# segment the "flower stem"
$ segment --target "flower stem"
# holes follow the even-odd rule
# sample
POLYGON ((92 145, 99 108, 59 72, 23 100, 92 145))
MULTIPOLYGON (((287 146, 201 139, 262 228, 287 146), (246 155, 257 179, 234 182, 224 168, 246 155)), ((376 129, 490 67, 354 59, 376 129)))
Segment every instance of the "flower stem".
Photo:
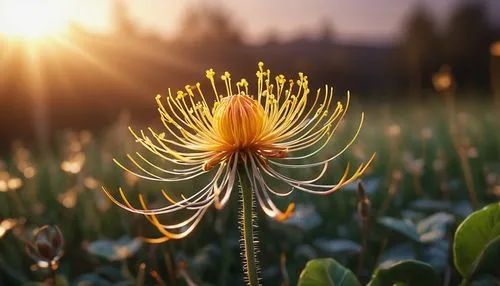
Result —
POLYGON ((52 284, 53 286, 57 286, 57 276, 56 271, 52 265, 49 266, 50 270, 50 276, 52 280, 52 284))
POLYGON ((259 285, 258 280, 258 272, 257 267, 258 263, 256 255, 256 246, 255 244, 257 240, 256 235, 254 232, 254 204, 253 191, 248 176, 244 167, 240 166, 238 169, 238 174, 240 185, 241 206, 240 217, 240 230, 242 237, 242 242, 241 246, 245 276, 248 286, 254 286, 259 285))

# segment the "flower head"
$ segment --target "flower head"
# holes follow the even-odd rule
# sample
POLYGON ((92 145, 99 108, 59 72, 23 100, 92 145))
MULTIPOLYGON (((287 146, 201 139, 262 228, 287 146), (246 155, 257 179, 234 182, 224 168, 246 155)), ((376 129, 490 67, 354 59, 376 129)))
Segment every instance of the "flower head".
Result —
POLYGON ((366 170, 373 158, 361 165, 350 175, 348 164, 340 181, 332 186, 317 183, 325 174, 330 163, 348 149, 359 133, 364 115, 354 136, 340 152, 326 156, 320 153, 328 150, 328 144, 346 114, 349 104, 349 93, 345 107, 340 101, 333 101, 333 88, 326 86, 311 95, 307 76, 299 72, 298 80, 286 80, 282 74, 272 78, 270 70, 265 70, 263 63, 259 63, 256 89, 251 92, 247 80, 243 79, 233 85, 230 74, 226 72, 220 77, 225 85, 225 95, 221 94, 217 88, 215 72, 211 69, 206 72, 213 94, 213 105, 203 93, 200 83, 173 94, 170 90, 164 100, 159 94, 156 99, 165 131, 159 134, 149 127, 147 132, 130 130, 135 139, 149 151, 175 167, 163 168, 139 153, 127 156, 136 171, 115 160, 119 166, 141 178, 162 182, 173 182, 186 181, 202 175, 211 175, 209 182, 193 195, 175 201, 167 192, 162 191, 168 206, 152 209, 148 208, 143 197, 139 196, 141 208, 133 207, 120 188, 121 202, 105 190, 110 199, 123 208, 136 213, 143 214, 166 236, 160 240, 184 238, 193 230, 209 207, 213 205, 219 210, 227 204, 238 176, 247 176, 259 205, 268 216, 278 220, 285 220, 292 214, 294 205, 290 204, 284 212, 273 203, 272 196, 287 196, 296 190, 316 194, 330 194, 355 180, 366 170), (188 210, 193 213, 189 218, 174 224, 161 224, 157 215, 172 213, 180 210, 188 210), (308 180, 295 179, 283 174, 283 169, 308 169, 319 167, 319 174, 308 180), (280 192, 271 186, 270 179, 288 187, 290 191, 280 192))

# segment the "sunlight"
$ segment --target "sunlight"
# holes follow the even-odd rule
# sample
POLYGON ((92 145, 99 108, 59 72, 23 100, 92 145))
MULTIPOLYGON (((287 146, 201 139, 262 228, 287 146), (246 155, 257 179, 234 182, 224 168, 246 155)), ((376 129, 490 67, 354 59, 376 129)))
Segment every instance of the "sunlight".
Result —
POLYGON ((65 31, 68 25, 69 20, 65 14, 62 3, 55 0, 0 0, 0 34, 4 34, 9 36, 27 38, 38 38, 57 35, 65 31))

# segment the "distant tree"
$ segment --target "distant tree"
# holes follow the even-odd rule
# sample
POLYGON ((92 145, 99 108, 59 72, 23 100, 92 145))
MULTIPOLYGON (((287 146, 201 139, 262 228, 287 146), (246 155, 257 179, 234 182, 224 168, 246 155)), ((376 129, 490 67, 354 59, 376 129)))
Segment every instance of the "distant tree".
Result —
POLYGON ((264 40, 264 44, 267 45, 275 45, 280 43, 279 34, 279 32, 275 30, 269 30, 265 36, 264 40))
POLYGON ((408 72, 409 77, 410 87, 413 91, 420 95, 423 88, 429 86, 431 82, 431 77, 434 71, 439 65, 439 57, 440 53, 439 46, 439 39, 435 24, 431 15, 427 9, 423 6, 417 6, 406 22, 403 38, 403 54, 405 66, 408 72))
POLYGON ((447 27, 446 35, 444 39, 443 45, 445 52, 445 57, 454 72, 458 87, 477 88, 489 87, 489 46, 493 39, 493 30, 489 22, 485 8, 480 2, 468 2, 460 6, 453 12, 447 27))
POLYGON ((130 17, 127 5, 123 0, 113 0, 112 5, 111 13, 112 13, 111 17, 113 24, 112 24, 115 32, 117 35, 130 37, 135 35, 137 31, 136 23, 130 17))
POLYGON ((239 45, 242 43, 241 32, 237 25, 231 19, 228 13, 219 7, 204 5, 203 7, 191 8, 188 9, 185 14, 182 21, 179 37, 182 41, 194 43, 201 43, 219 45, 239 45))
POLYGON ((335 36, 335 30, 331 21, 326 19, 321 23, 319 34, 319 40, 323 43, 325 43, 330 44, 334 42, 335 36))

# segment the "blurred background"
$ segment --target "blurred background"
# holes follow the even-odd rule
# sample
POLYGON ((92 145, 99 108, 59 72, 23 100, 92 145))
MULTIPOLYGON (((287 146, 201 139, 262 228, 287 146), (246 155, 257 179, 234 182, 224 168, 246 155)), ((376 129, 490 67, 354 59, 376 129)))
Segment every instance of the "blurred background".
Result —
POLYGON ((114 121, 120 112, 129 110, 135 119, 156 116, 152 100, 157 93, 165 93, 167 88, 180 89, 186 84, 204 80, 204 71, 212 66, 220 72, 231 70, 235 77, 242 76, 253 79, 257 60, 263 60, 272 69, 289 76, 295 76, 297 71, 308 72, 315 88, 327 84, 334 85, 338 94, 343 96, 348 88, 361 101, 383 102, 409 100, 425 100, 432 96, 432 76, 445 63, 451 67, 460 94, 478 101, 491 100, 492 75, 490 45, 500 38, 499 3, 493 0, 476 1, 445 0, 440 2, 419 0, 368 2, 359 0, 347 2, 316 0, 306 3, 299 1, 230 1, 167 1, 159 0, 135 1, 125 0, 57 1, 1 0, 0 14, 1 71, 0 76, 0 126, 3 151, 14 138, 32 140, 38 132, 51 134, 63 128, 82 128, 98 130, 114 121))
MULTIPOLYGON (((41 265, 33 266, 34 260, 22 254, 34 228, 46 224, 57 224, 64 234, 66 251, 59 271, 69 280, 111 282, 139 279, 192 285, 185 281, 207 281, 216 285, 233 285, 234 281, 242 282, 239 258, 236 199, 226 212, 210 211, 197 230, 185 240, 168 242, 159 246, 142 245, 137 236, 159 236, 144 218, 126 212, 111 204, 99 188, 125 186, 130 197, 137 202, 137 192, 156 191, 163 187, 142 182, 122 171, 112 161, 138 149, 127 129, 130 124, 142 128, 160 123, 154 97, 199 81, 207 89, 206 69, 213 68, 220 74, 227 70, 236 78, 245 77, 253 85, 258 61, 262 60, 273 73, 293 78, 300 70, 308 75, 313 90, 326 84, 333 85, 338 99, 343 100, 350 89, 354 107, 331 149, 348 140, 359 120, 359 111, 365 111, 367 121, 357 142, 346 157, 337 163, 326 180, 334 183, 346 162, 360 163, 377 151, 377 162, 368 170, 364 180, 372 206, 373 220, 385 215, 415 220, 436 211, 452 212, 455 223, 487 202, 497 201, 500 194, 500 0, 350 0, 203 1, 189 0, 0 0, 0 191, 0 286, 46 278, 41 265), (404 211, 414 206, 414 213, 404 211)), ((336 257, 352 269, 356 268, 363 233, 356 210, 356 186, 325 200, 298 194, 282 201, 282 207, 292 200, 302 203, 294 219, 282 225, 261 218, 259 225, 261 231, 262 275, 268 285, 294 284, 307 259, 326 255, 336 257)), ((366 282, 374 266, 395 255, 426 259, 457 286, 459 280, 447 254, 451 233, 442 232, 425 252, 414 253, 414 248, 400 246, 405 240, 376 225, 366 247, 365 266, 356 273, 366 282)), ((189 182, 177 187, 194 191, 200 182, 189 182)))

